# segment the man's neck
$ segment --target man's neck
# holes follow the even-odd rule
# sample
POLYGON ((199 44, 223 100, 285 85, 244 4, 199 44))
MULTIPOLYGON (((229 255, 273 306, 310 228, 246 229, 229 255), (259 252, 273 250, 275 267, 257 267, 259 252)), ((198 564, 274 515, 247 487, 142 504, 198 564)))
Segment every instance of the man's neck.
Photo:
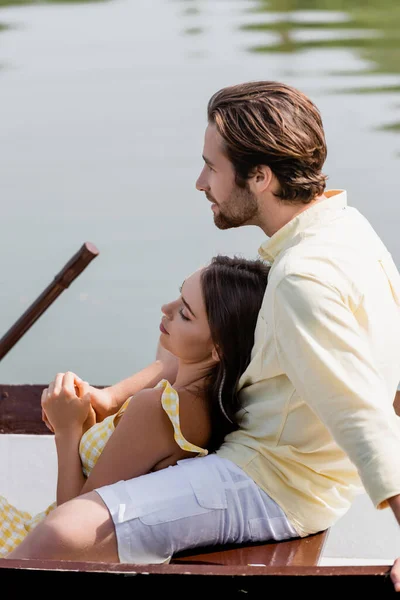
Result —
POLYGON ((294 204, 284 203, 280 200, 274 197, 271 202, 265 203, 263 212, 260 215, 260 220, 259 225, 264 232, 269 237, 271 237, 278 231, 298 215, 325 199, 327 197, 323 194, 307 204, 294 204))

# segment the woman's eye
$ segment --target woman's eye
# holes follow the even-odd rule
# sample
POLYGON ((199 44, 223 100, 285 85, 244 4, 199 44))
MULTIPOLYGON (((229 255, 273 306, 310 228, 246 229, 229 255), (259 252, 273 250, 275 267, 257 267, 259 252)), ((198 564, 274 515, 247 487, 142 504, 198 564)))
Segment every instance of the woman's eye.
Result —
POLYGON ((179 311, 179 313, 182 319, 186 321, 189 321, 190 319, 184 315, 183 310, 183 308, 180 308, 179 311))

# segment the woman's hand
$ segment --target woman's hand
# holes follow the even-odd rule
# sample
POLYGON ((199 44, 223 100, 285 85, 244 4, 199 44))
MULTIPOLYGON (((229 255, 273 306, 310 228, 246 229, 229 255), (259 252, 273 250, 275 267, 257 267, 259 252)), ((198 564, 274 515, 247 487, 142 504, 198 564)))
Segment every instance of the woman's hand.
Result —
POLYGON ((88 391, 90 395, 90 401, 93 408, 95 412, 97 422, 101 422, 106 417, 117 412, 118 406, 115 401, 110 386, 102 389, 88 385, 88 391))
POLYGON ((68 431, 68 432, 75 431, 81 434, 96 422, 96 417, 95 412, 90 403, 90 387, 88 383, 81 380, 78 376, 71 372, 64 373, 58 373, 53 382, 50 383, 49 387, 43 390, 41 399, 42 413, 42 417, 48 428, 56 434, 68 431))

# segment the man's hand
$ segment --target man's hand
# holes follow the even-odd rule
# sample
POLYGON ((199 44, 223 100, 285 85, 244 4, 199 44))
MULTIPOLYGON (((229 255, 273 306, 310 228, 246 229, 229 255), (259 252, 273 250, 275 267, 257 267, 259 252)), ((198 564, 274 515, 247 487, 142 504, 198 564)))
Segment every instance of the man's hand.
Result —
MULTIPOLYGON (((390 577, 396 592, 400 592, 400 558, 397 558, 394 562, 391 569, 390 573, 390 577)), ((400 493, 388 499, 388 502, 396 519, 398 524, 400 525, 400 493)))
POLYGON ((390 572, 390 577, 396 592, 400 592, 400 558, 397 558, 394 562, 390 572))

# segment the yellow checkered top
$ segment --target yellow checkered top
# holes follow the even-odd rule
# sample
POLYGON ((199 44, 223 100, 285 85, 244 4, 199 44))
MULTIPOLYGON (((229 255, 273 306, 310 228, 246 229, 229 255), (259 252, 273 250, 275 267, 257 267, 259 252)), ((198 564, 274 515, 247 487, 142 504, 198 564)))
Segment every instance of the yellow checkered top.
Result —
MULTIPOLYGON (((4 556, 14 549, 35 526, 52 510, 56 507, 56 502, 52 503, 46 510, 33 516, 29 513, 16 508, 7 501, 4 497, 0 496, 0 557, 4 556)), ((101 422, 94 425, 82 436, 79 449, 83 473, 88 477, 102 451, 115 428, 115 420, 117 415, 121 415, 126 409, 129 403, 130 397, 115 415, 111 415, 101 422)), ((187 441, 183 435, 180 427, 179 410, 179 395, 166 379, 162 379, 155 388, 163 388, 161 400, 163 408, 169 417, 174 429, 174 439, 182 449, 194 453, 198 456, 206 456, 208 451, 187 441)))
MULTIPOLYGON (((79 449, 82 463, 83 473, 88 477, 104 447, 115 428, 114 424, 116 417, 121 415, 126 409, 130 401, 130 397, 122 406, 116 414, 108 417, 101 422, 94 425, 82 436, 79 449)), ((174 439, 181 448, 187 451, 195 453, 199 456, 203 456, 207 455, 208 451, 189 442, 185 439, 180 428, 179 407, 179 396, 177 392, 165 378, 156 385, 156 388, 163 388, 161 402, 164 409, 170 419, 174 429, 174 439)))
POLYGON ((177 392, 170 384, 167 380, 163 379, 158 383, 156 387, 160 387, 164 389, 161 399, 162 406, 170 419, 174 429, 174 439, 181 448, 187 451, 195 453, 199 456, 204 456, 208 454, 208 450, 192 444, 185 439, 180 428, 179 405, 179 396, 177 392))

